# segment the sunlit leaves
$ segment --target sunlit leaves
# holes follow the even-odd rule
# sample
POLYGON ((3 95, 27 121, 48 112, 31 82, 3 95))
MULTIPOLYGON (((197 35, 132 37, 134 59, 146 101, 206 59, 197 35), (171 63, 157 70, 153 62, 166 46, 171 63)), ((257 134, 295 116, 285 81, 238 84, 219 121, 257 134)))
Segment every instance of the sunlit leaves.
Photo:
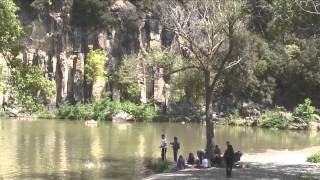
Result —
POLYGON ((87 79, 88 82, 91 83, 98 79, 104 79, 105 77, 105 65, 107 61, 107 54, 105 50, 101 50, 100 49, 96 50, 91 50, 88 55, 88 61, 86 65, 85 66, 85 75, 87 79))
POLYGON ((16 14, 18 9, 13 0, 1 0, 0 3, 0 52, 1 54, 5 53, 10 52, 16 47, 17 40, 20 38, 23 33, 23 31, 19 20, 18 19, 16 14))

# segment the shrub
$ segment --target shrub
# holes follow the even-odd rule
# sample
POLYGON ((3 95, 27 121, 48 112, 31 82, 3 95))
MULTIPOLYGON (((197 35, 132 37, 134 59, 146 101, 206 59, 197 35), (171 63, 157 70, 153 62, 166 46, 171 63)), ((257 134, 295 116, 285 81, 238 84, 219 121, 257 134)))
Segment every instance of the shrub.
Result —
POLYGON ((315 107, 312 106, 312 103, 310 99, 309 98, 305 99, 305 100, 303 104, 298 104, 298 105, 294 110, 294 115, 299 116, 297 117, 305 118, 309 120, 311 120, 313 117, 315 113, 315 107))
POLYGON ((169 162, 165 160, 166 161, 164 161, 160 159, 153 165, 153 169, 158 173, 164 172, 167 168, 168 170, 169 164, 169 162))
POLYGON ((85 70, 85 75, 87 79, 88 82, 91 83, 98 79, 104 78, 105 76, 105 65, 107 61, 107 53, 103 50, 91 50, 88 55, 88 61, 84 68, 85 70))
POLYGON ((230 113, 226 119, 229 126, 230 125, 239 125, 239 120, 240 122, 241 118, 240 114, 239 109, 233 109, 230 113))
POLYGON ((307 162, 316 163, 320 163, 320 152, 316 152, 318 153, 315 153, 311 155, 307 158, 307 162))
POLYGON ((61 105, 58 111, 57 116, 62 119, 82 120, 92 119, 94 114, 93 107, 91 104, 81 104, 79 103, 75 105, 70 105, 67 103, 65 103, 61 105))
POLYGON ((262 116, 262 120, 261 127, 268 128, 270 128, 283 129, 287 127, 289 123, 289 120, 285 117, 278 111, 268 111, 262 116))
POLYGON ((59 118, 66 119, 85 120, 89 119, 106 120, 111 120, 112 116, 119 112, 123 111, 133 116, 135 120, 150 121, 154 119, 158 115, 154 107, 148 104, 144 105, 140 105, 127 101, 123 102, 117 101, 112 101, 106 98, 87 104, 81 104, 79 103, 75 105, 71 105, 67 103, 62 104, 59 109, 57 115, 59 118))
POLYGON ((15 60, 11 61, 11 75, 9 83, 12 86, 13 94, 19 106, 23 107, 23 109, 29 112, 35 112, 40 110, 44 108, 44 104, 45 98, 51 96, 52 87, 53 83, 46 77, 44 75, 44 71, 40 68, 36 66, 24 64, 19 60, 15 59, 15 60))
POLYGON ((101 99, 95 102, 94 105, 94 119, 101 120, 109 120, 113 117, 111 116, 116 113, 116 110, 114 105, 113 103, 115 102, 109 101, 111 100, 107 98, 105 99, 101 99))
POLYGON ((56 112, 54 111, 40 111, 39 113, 38 111, 37 118, 40 119, 55 119, 56 117, 56 112))

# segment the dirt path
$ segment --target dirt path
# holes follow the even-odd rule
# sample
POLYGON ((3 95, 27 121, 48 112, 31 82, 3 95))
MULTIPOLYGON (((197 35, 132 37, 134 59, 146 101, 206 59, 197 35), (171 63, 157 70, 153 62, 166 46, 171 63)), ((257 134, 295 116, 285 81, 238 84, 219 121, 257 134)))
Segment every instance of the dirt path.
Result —
POLYGON ((154 175, 150 177, 146 178, 146 180, 168 180, 201 179, 211 179, 215 180, 226 179, 231 179, 248 180, 255 179, 259 180, 266 179, 284 179, 289 180, 294 179, 298 180, 303 179, 320 179, 320 166, 318 165, 310 164, 306 162, 306 158, 312 153, 320 150, 320 146, 294 151, 280 151, 268 150, 264 153, 250 154, 244 154, 242 158, 243 162, 248 167, 244 168, 236 168, 233 170, 233 174, 232 178, 225 178, 225 169, 223 168, 195 169, 188 169, 171 173, 167 173, 154 175))

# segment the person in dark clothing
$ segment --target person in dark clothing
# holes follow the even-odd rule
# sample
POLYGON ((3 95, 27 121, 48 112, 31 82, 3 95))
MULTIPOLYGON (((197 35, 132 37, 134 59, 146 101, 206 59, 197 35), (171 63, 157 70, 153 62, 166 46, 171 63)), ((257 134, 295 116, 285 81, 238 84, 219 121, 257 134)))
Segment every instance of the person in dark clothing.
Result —
POLYGON ((180 148, 180 143, 178 141, 177 137, 174 137, 174 142, 170 143, 171 144, 173 149, 174 161, 177 162, 177 157, 178 151, 180 148))
POLYGON ((221 150, 217 144, 214 149, 214 151, 213 164, 220 165, 223 159, 222 158, 221 150))
POLYGON ((226 173, 227 177, 231 177, 232 168, 234 160, 234 151, 232 145, 231 146, 228 140, 227 143, 227 148, 224 153, 224 156, 223 156, 226 163, 226 173))
POLYGON ((198 150, 200 151, 197 151, 198 161, 199 159, 200 164, 202 164, 202 161, 204 156, 204 152, 202 150, 198 150))
POLYGON ((163 161, 166 160, 166 156, 167 146, 167 142, 166 138, 164 134, 162 134, 161 137, 161 146, 160 144, 161 152, 161 158, 163 161))
POLYGON ((193 154, 194 153, 189 153, 189 156, 187 160, 187 164, 191 165, 195 164, 195 158, 193 154))

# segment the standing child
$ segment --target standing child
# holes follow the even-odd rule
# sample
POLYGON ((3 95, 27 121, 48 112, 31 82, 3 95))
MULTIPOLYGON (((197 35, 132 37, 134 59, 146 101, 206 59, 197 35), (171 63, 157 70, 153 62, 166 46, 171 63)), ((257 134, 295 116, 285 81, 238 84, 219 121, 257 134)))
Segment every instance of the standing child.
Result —
POLYGON ((177 137, 174 137, 174 142, 170 143, 171 144, 173 149, 174 161, 177 162, 177 157, 178 151, 180 148, 180 143, 178 141, 177 137))
POLYGON ((160 144, 161 152, 161 158, 163 161, 166 160, 166 154, 167 146, 167 142, 166 138, 164 134, 162 134, 161 137, 161 146, 160 144))

